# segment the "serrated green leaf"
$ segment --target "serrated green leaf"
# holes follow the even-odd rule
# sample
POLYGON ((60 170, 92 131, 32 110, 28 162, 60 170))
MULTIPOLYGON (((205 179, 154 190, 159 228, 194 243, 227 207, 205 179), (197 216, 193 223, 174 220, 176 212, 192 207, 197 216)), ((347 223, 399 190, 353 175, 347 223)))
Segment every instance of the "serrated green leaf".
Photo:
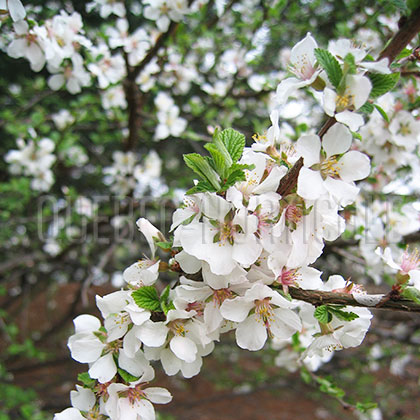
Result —
POLYGON ((152 311, 156 311, 160 310, 160 302, 159 297, 156 290, 154 286, 144 286, 139 289, 135 290, 132 294, 132 296, 136 304, 141 308, 146 309, 152 311))
POLYGON ((329 313, 328 308, 326 305, 322 305, 320 306, 319 306, 315 309, 314 316, 320 323, 326 324, 332 321, 332 315, 329 313))
POLYGON ((238 169, 233 171, 228 175, 228 176, 222 188, 222 192, 226 190, 237 182, 246 180, 246 178, 245 174, 242 169, 238 169))
POLYGON ((384 74, 376 73, 370 73, 369 78, 372 84, 372 89, 370 93, 370 98, 376 98, 381 96, 394 88, 397 83, 399 79, 399 73, 384 74))
POLYGON ((214 135, 213 138, 213 143, 217 148, 224 158, 226 167, 230 167, 231 166, 233 162, 228 150, 222 140, 220 133, 221 132, 217 130, 214 135))
POLYGON ((374 108, 374 107, 371 103, 367 102, 362 106, 360 107, 358 111, 359 111, 366 114, 371 114, 373 112, 374 108))
POLYGON ((242 155, 245 144, 245 136, 232 128, 229 128, 222 131, 219 135, 220 139, 226 148, 234 164, 239 160, 242 155))
POLYGON ((408 299, 413 301, 418 304, 420 304, 420 290, 414 287, 407 287, 403 290, 402 295, 402 296, 408 299))
POLYGON ((348 53, 344 58, 344 62, 347 67, 348 74, 355 74, 357 69, 356 66, 355 59, 353 55, 354 54, 348 53))
POLYGON ((353 312, 347 312, 340 309, 329 306, 328 305, 327 309, 329 313, 335 316, 339 319, 343 321, 351 321, 356 319, 360 317, 359 316, 353 312))
POLYGON ((126 371, 120 368, 117 369, 118 373, 124 381, 128 383, 137 381, 140 378, 135 376, 134 376, 129 373, 126 371))
POLYGON ((187 154, 183 156, 186 164, 191 169, 197 174, 204 180, 211 184, 216 191, 220 189, 219 177, 217 173, 211 166, 208 160, 204 157, 196 153, 190 153, 192 154, 187 154))
POLYGON ((214 168, 218 174, 222 177, 224 177, 225 171, 227 167, 224 156, 223 155, 219 150, 215 144, 211 143, 207 143, 204 147, 209 151, 212 157, 212 161, 214 168))
POLYGON ((217 191, 209 182, 205 181, 199 181, 197 184, 186 192, 186 195, 203 192, 215 192, 217 191))
POLYGON ((334 87, 338 88, 341 80, 343 76, 343 73, 340 65, 336 58, 328 51, 317 47, 314 51, 317 60, 320 66, 324 69, 327 74, 329 80, 334 87))
POLYGON ((96 384, 96 380, 91 378, 87 371, 82 373, 79 373, 77 377, 79 381, 83 383, 83 385, 89 388, 93 388, 96 384))
POLYGON ((389 123, 390 122, 389 118, 387 114, 379 105, 375 104, 374 105, 374 106, 378 111, 381 115, 384 120, 389 123))

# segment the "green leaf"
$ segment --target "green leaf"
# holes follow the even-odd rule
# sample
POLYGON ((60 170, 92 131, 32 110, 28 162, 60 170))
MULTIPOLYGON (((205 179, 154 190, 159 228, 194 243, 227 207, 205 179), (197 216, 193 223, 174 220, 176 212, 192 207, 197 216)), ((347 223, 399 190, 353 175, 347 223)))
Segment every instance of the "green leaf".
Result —
POLYGON ((242 169, 238 169, 233 171, 228 175, 228 176, 224 184, 223 183, 222 191, 224 191, 235 184, 235 183, 239 181, 243 181, 247 180, 245 174, 242 169))
MULTIPOLYGON (((221 177, 224 177, 225 169, 226 171, 227 166, 224 155, 220 152, 216 145, 212 143, 207 143, 204 147, 209 151, 213 159, 213 164, 214 168, 221 177)), ((230 160, 230 155, 229 158, 230 160)))
POLYGON ((389 118, 387 114, 379 105, 375 104, 374 105, 374 106, 378 111, 381 115, 384 120, 389 123, 390 122, 389 118))
POLYGON ((343 73, 339 63, 335 57, 328 51, 317 47, 314 51, 317 60, 319 64, 326 72, 329 80, 335 88, 338 88, 341 80, 343 76, 343 73))
POLYGON ((220 139, 226 148, 234 164, 239 160, 242 155, 245 144, 245 136, 232 128, 229 128, 222 131, 219 135, 220 139))
POLYGON ((217 148, 219 152, 223 155, 225 162, 225 166, 229 167, 233 164, 232 158, 228 150, 223 142, 219 131, 217 129, 213 137, 213 143, 217 148))
POLYGON ((205 181, 199 181, 197 184, 186 192, 186 195, 202 192, 213 192, 217 191, 209 182, 205 181))
POLYGON ((82 373, 79 373, 77 379, 78 377, 78 381, 82 382, 85 387, 92 388, 96 385, 96 380, 91 378, 87 371, 82 373))
POLYGON ((413 301, 418 304, 420 304, 420 292, 417 288, 413 287, 407 287, 403 290, 402 295, 402 296, 408 299, 413 301))
POLYGON ((166 242, 159 241, 155 242, 155 245, 164 250, 169 250, 173 247, 172 242, 166 242))
POLYGON ((328 306, 327 309, 329 313, 335 316, 339 319, 343 321, 351 321, 356 319, 360 317, 356 314, 352 312, 347 312, 337 308, 331 307, 333 306, 328 306))
POLYGON ((372 84, 372 89, 370 93, 370 98, 376 98, 381 96, 394 88, 397 83, 399 79, 400 73, 383 74, 375 73, 369 73, 369 77, 372 84))
POLYGON ((183 156, 186 164, 191 169, 203 179, 213 186, 216 191, 220 189, 219 177, 217 173, 211 166, 208 160, 202 156, 196 153, 190 153, 192 154, 187 154, 183 156))
POLYGON ((355 74, 357 69, 356 67, 355 60, 353 54, 349 53, 345 56, 344 61, 344 62, 348 69, 348 73, 351 74, 355 74))
POLYGON ((360 412, 364 413, 377 407, 377 403, 369 402, 364 403, 358 402, 356 403, 356 407, 360 412))
POLYGON ((120 368, 117 369, 117 370, 119 374, 124 381, 128 383, 137 381, 140 378, 135 376, 134 376, 129 373, 126 371, 120 368))
POLYGON ((135 290, 132 294, 132 296, 136 304, 141 308, 146 309, 152 311, 156 311, 160 310, 160 302, 159 297, 156 290, 154 286, 144 286, 139 289, 135 290))
POLYGON ((322 305, 320 306, 319 306, 315 309, 314 316, 320 323, 326 324, 332 321, 332 315, 329 313, 327 305, 322 305))
POLYGON ((367 102, 364 105, 359 108, 359 111, 364 113, 367 114, 371 114, 373 112, 374 108, 374 107, 371 103, 367 102))
POLYGON ((340 388, 336 385, 327 379, 325 378, 317 377, 317 381, 320 386, 319 389, 323 392, 335 397, 342 398, 346 395, 345 394, 344 390, 340 388))

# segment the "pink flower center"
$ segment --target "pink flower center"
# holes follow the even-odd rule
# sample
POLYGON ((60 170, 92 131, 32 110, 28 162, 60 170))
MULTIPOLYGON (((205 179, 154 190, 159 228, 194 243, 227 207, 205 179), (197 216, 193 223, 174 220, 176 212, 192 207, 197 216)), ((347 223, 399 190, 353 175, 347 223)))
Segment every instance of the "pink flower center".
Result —
POLYGON ((139 384, 134 387, 118 393, 122 397, 126 397, 132 405, 136 402, 145 397, 144 391, 140 388, 145 384, 139 384))
POLYGON ((286 206, 285 215, 285 217, 288 222, 291 222, 296 224, 301 220, 303 216, 303 212, 302 209, 293 204, 286 206))
POLYGON ((220 289, 214 290, 213 295, 213 302, 220 306, 224 301, 224 300, 228 299, 232 297, 232 291, 227 288, 224 288, 220 289))
POLYGON ((257 319, 263 323, 267 330, 269 336, 271 337, 273 336, 270 329, 270 322, 274 321, 274 315, 273 310, 270 304, 271 297, 268 297, 261 300, 255 300, 255 314, 257 315, 257 319))
POLYGON ((409 272, 418 268, 420 264, 420 256, 419 252, 416 248, 412 253, 407 253, 409 252, 405 251, 402 257, 401 267, 401 271, 405 274, 408 274, 409 272))
POLYGON ((186 306, 186 311, 190 312, 191 311, 195 311, 197 312, 197 316, 202 316, 204 311, 203 304, 204 303, 200 302, 195 301, 197 302, 188 303, 187 308, 186 306))

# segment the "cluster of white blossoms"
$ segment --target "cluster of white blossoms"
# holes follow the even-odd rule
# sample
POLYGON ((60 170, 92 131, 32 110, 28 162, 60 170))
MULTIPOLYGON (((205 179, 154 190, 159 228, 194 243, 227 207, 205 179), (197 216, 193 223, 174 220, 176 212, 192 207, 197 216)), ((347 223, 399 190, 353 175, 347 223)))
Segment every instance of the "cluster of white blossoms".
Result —
POLYGON ((48 191, 54 182, 54 176, 51 168, 56 160, 54 153, 55 145, 51 139, 47 138, 38 139, 35 131, 31 130, 29 134, 33 137, 26 142, 20 138, 17 141, 18 150, 11 150, 5 155, 5 160, 9 165, 10 174, 27 176, 32 178, 31 183, 31 188, 36 191, 48 191))
POLYGON ((116 150, 113 155, 114 165, 104 168, 104 182, 110 186, 111 191, 119 196, 126 196, 132 193, 134 197, 142 197, 149 189, 154 196, 160 196, 168 190, 167 186, 160 179, 162 162, 156 151, 152 151, 145 157, 141 165, 138 161, 138 156, 132 152, 128 152, 124 153, 116 150))
POLYGON ((170 136, 179 136, 184 132, 188 122, 183 118, 179 116, 180 111, 178 107, 170 96, 164 92, 160 92, 155 99, 155 104, 157 108, 157 112, 158 124, 155 133, 155 140, 160 140, 165 139, 170 136))
MULTIPOLYGON (((338 276, 331 276, 326 282, 321 279, 321 272, 311 266, 322 254, 325 240, 334 241, 345 230, 345 219, 338 213, 356 200, 359 188, 355 183, 370 174, 370 161, 367 155, 354 149, 353 132, 363 124, 363 119, 357 112, 369 100, 371 91, 384 93, 390 89, 392 75, 384 62, 364 61, 365 52, 344 41, 330 44, 329 50, 318 49, 310 34, 291 52, 292 69, 296 76, 282 82, 277 90, 278 99, 297 88, 311 86, 317 93, 329 118, 329 128, 318 134, 304 133, 294 145, 281 143, 277 109, 271 113, 272 125, 264 136, 255 136, 256 143, 250 148, 245 147, 245 136, 232 129, 216 130, 212 142, 204 146, 211 155, 206 157, 193 153, 184 156, 185 163, 199 178, 185 196, 183 204, 174 212, 169 240, 145 218, 139 218, 137 225, 149 244, 150 254, 129 266, 122 274, 127 288, 96 299, 104 323, 91 315, 81 315, 74 320, 76 330, 68 343, 73 359, 89 365, 88 373, 79 377, 84 384, 71 393, 72 406, 55 416, 56 420, 95 418, 102 415, 113 420, 131 418, 155 419, 153 403, 168 403, 172 398, 166 389, 145 387, 153 377, 152 363, 159 361, 168 376, 180 374, 188 379, 199 373, 205 356, 210 354, 224 333, 232 331, 240 348, 257 352, 270 341, 280 350, 277 364, 314 369, 329 358, 332 351, 360 345, 370 325, 371 314, 368 309, 329 305, 314 306, 292 298, 291 289, 315 290, 359 296, 364 293, 361 287, 338 276), (159 281, 159 272, 172 272, 179 278, 164 288, 159 281), (381 77, 368 76, 368 70, 381 77), (171 256, 166 262, 160 255, 171 256)), ((400 282, 418 284, 418 256, 406 256, 398 266, 385 251, 382 256, 401 276, 400 282)), ((135 155, 116 152, 115 176, 131 177, 136 167, 135 155)), ((159 96, 159 103, 172 104, 169 97, 159 96)))

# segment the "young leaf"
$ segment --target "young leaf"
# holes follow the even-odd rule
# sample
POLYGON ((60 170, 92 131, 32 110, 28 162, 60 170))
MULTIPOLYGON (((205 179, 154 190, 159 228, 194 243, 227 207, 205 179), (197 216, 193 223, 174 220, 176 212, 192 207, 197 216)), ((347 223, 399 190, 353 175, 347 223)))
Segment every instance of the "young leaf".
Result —
POLYGON ((358 402, 356 403, 356 407, 360 412, 364 413, 377 407, 377 403, 369 402, 364 403, 358 402))
POLYGON ((390 122, 389 118, 387 114, 379 105, 375 104, 374 105, 374 106, 378 111, 381 115, 385 121, 389 123, 390 122))
POLYGON ((241 181, 245 181, 246 179, 245 174, 242 169, 236 169, 229 173, 229 174, 222 188, 223 191, 227 190, 229 187, 233 186, 236 182, 241 181))
POLYGON ((222 131, 219 135, 222 142, 226 148, 234 164, 239 160, 242 155, 245 144, 245 136, 232 128, 229 128, 222 131))
POLYGON ((205 181, 199 181, 197 184, 186 192, 186 195, 188 195, 201 192, 213 192, 217 191, 209 182, 205 181))
POLYGON ((82 382, 85 387, 92 388, 96 385, 96 380, 91 378, 87 371, 82 373, 79 373, 77 377, 78 379, 78 381, 82 382))
POLYGON ((225 158, 215 144, 211 143, 207 143, 204 147, 209 151, 213 159, 213 162, 214 168, 221 177, 224 177, 224 174, 227 167, 227 165, 225 161, 225 158))
POLYGON ((167 242, 157 241, 159 242, 155 242, 155 245, 162 249, 166 251, 171 249, 172 248, 172 244, 171 242, 167 242))
POLYGON ((374 107, 371 103, 367 102, 365 102, 365 104, 359 108, 359 111, 364 113, 367 114, 371 114, 373 112, 374 108, 374 107))
POLYGON ((117 369, 117 370, 119 374, 124 381, 128 383, 137 381, 139 378, 132 375, 126 371, 120 368, 117 369))
POLYGON ((360 317, 356 314, 352 312, 347 312, 337 308, 331 307, 333 306, 328 306, 327 308, 329 313, 335 316, 339 319, 343 321, 351 321, 358 318, 360 317))
POLYGON ((196 153, 191 153, 183 156, 186 164, 191 169, 196 173, 202 178, 213 186, 217 191, 220 187, 219 176, 211 166, 206 158, 196 153))
POLYGON ((314 316, 320 323, 326 324, 332 321, 332 315, 329 313, 328 308, 326 305, 322 305, 320 306, 319 306, 315 309, 314 316))
POLYGON ((372 84, 372 89, 370 93, 370 98, 376 98, 383 95, 389 91, 394 88, 399 79, 399 73, 384 74, 374 73, 369 73, 369 77, 372 84))
POLYGON ((407 287, 403 290, 402 295, 402 296, 413 301, 418 304, 420 304, 420 292, 417 288, 411 287, 407 287))
POLYGON ((355 74, 357 69, 356 67, 355 60, 353 54, 349 53, 345 56, 344 61, 345 64, 348 68, 348 73, 351 74, 355 74))
POLYGON ((160 310, 160 301, 156 290, 154 286, 144 286, 139 289, 135 290, 132 294, 132 296, 135 302, 140 308, 147 309, 151 311, 156 311, 160 310))
POLYGON ((328 51, 317 47, 314 51, 317 60, 319 64, 326 72, 329 80, 334 87, 338 88, 341 80, 343 76, 343 73, 339 63, 335 57, 328 51))

